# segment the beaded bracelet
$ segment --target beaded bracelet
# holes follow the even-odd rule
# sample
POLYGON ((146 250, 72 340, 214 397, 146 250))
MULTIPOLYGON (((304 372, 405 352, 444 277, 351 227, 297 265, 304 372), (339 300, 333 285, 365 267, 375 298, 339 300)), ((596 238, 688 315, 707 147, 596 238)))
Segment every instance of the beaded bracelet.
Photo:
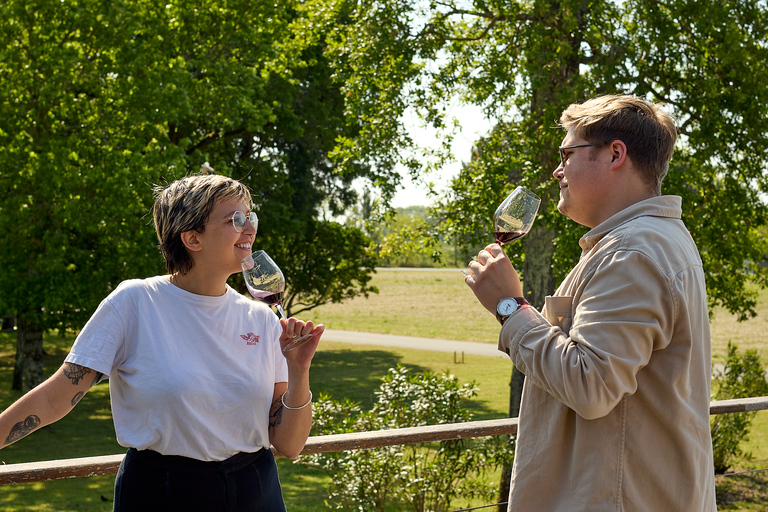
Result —
POLYGON ((288 391, 284 392, 281 396, 281 400, 282 404, 286 409, 293 410, 299 410, 304 408, 310 405, 312 401, 312 393, 310 389, 310 397, 307 403, 299 407, 291 407, 285 404, 284 397, 287 392, 288 391))

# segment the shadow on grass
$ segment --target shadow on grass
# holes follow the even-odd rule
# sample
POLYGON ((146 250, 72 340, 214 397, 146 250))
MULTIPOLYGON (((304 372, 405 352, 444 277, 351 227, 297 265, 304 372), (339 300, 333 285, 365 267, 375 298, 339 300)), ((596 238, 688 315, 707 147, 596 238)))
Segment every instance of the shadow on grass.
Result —
MULTIPOLYGON (((358 403, 365 409, 371 409, 375 399, 374 392, 378 390, 382 379, 390 369, 402 364, 413 374, 429 371, 440 373, 444 370, 436 370, 433 364, 429 366, 414 364, 412 360, 406 362, 402 356, 392 352, 376 349, 364 350, 357 349, 331 349, 316 352, 311 369, 311 379, 315 400, 323 393, 330 395, 332 399, 339 401, 345 398, 358 403)), ((471 412, 475 420, 498 418, 499 412, 477 398, 464 401, 462 405, 471 412)), ((461 384, 478 379, 461 374, 460 369, 478 375, 478 370, 471 370, 469 365, 462 365, 450 371, 456 374, 461 384)))
MULTIPOLYGON (((373 405, 374 397, 373 392, 378 390, 382 379, 390 368, 394 368, 403 361, 401 357, 390 352, 378 350, 349 350, 342 349, 320 351, 315 354, 311 369, 311 380, 314 384, 313 388, 317 398, 321 392, 330 395, 333 400, 342 400, 346 398, 355 402, 359 402, 363 408, 369 408, 373 405)), ((411 372, 424 372, 426 368, 416 365, 407 365, 411 372)))
POLYGON ((768 503, 768 475, 765 471, 756 473, 733 476, 723 476, 716 479, 716 493, 718 508, 722 510, 758 510, 763 511, 768 503))

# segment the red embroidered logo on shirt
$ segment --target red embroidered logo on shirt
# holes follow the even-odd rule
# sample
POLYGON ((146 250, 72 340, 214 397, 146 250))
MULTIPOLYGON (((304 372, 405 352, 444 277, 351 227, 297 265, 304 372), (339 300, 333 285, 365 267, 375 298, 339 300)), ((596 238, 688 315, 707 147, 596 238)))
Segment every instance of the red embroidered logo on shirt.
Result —
POLYGON ((242 338, 246 341, 246 345, 255 345, 257 344, 259 340, 259 336, 258 336, 253 333, 249 333, 246 335, 241 335, 241 339, 242 338))

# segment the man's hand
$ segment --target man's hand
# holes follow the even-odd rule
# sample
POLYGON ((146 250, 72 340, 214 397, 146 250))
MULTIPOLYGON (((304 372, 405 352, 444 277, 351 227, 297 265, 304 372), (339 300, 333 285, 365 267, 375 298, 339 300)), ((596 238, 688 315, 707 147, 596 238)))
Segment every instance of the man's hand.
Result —
POLYGON ((524 297, 519 277, 506 254, 500 245, 494 243, 479 252, 477 260, 470 262, 468 266, 469 270, 465 278, 465 282, 472 290, 482 305, 495 316, 498 302, 502 299, 508 297, 524 297))

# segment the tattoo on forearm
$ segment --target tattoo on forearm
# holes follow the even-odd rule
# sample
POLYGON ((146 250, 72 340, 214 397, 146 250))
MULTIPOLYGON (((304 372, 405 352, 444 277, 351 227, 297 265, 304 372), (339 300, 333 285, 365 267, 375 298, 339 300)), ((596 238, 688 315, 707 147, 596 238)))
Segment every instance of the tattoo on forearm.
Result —
POLYGON ((5 445, 8 445, 24 437, 39 427, 41 423, 41 421, 39 417, 35 415, 29 415, 24 421, 16 423, 12 428, 8 436, 5 441, 5 445))
POLYGON ((72 398, 71 403, 72 407, 76 406, 83 397, 85 393, 82 391, 80 391, 72 398))
POLYGON ((274 430, 281 422, 283 409, 282 400, 278 398, 272 405, 270 410, 269 421, 269 429, 274 430))
POLYGON ((80 380, 84 379, 87 374, 91 373, 91 369, 75 364, 70 363, 66 363, 66 368, 62 371, 66 377, 71 380, 73 385, 79 385, 80 380))

